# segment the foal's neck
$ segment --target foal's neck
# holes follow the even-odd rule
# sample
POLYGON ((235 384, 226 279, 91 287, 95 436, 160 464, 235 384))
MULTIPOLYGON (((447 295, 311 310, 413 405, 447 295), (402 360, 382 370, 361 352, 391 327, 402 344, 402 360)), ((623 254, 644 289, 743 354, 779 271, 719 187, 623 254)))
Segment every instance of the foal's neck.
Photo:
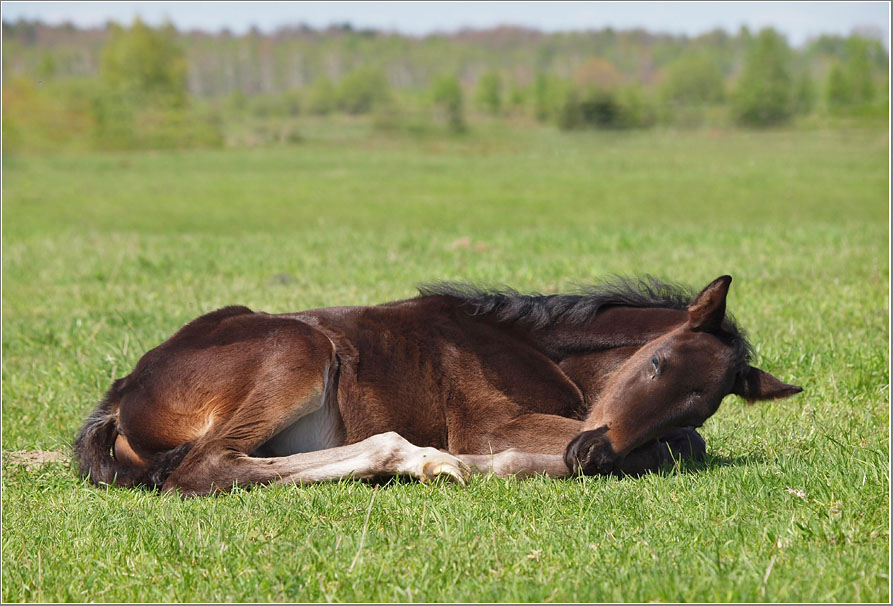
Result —
POLYGON ((688 319, 688 311, 663 308, 644 308, 621 306, 614 306, 599 310, 595 316, 585 321, 572 323, 556 322, 545 327, 532 329, 530 335, 537 347, 556 362, 571 357, 585 355, 621 348, 639 347, 680 325, 688 319))

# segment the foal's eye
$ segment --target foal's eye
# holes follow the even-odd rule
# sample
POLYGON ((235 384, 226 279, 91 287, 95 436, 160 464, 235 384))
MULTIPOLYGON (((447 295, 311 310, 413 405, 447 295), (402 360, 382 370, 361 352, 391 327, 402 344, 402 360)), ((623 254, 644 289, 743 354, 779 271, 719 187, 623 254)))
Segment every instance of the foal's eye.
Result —
POLYGON ((651 358, 652 372, 652 376, 656 376, 659 374, 660 366, 659 359, 655 356, 651 358))

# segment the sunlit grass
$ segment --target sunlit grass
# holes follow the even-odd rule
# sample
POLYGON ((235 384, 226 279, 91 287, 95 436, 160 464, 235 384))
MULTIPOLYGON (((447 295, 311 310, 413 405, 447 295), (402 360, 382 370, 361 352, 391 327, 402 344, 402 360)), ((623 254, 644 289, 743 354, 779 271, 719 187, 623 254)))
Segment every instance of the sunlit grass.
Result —
POLYGON ((887 601, 888 589, 889 269, 887 259, 887 136, 882 131, 560 134, 548 130, 488 131, 457 138, 379 138, 369 133, 325 134, 311 129, 304 145, 271 149, 3 158, 3 451, 65 448, 112 378, 127 374, 141 354, 200 313, 234 302, 276 313, 323 305, 369 304, 413 295, 417 283, 440 279, 470 280, 544 291, 569 288, 609 274, 650 273, 697 287, 726 272, 734 276, 729 306, 756 346, 760 366, 806 389, 797 398, 747 407, 732 397, 703 428, 712 458, 706 467, 639 479, 529 480, 476 479, 467 487, 397 481, 376 488, 355 481, 303 487, 274 487, 188 502, 144 492, 97 489, 78 480, 66 464, 29 469, 3 461, 3 599, 9 601, 887 601))

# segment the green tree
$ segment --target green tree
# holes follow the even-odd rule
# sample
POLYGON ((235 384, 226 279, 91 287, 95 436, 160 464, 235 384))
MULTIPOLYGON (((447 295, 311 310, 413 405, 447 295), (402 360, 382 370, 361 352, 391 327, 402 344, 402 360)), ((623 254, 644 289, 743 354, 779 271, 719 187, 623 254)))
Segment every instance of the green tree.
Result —
POLYGON ((722 101, 724 94, 724 81, 722 72, 716 60, 708 54, 703 52, 685 54, 674 62, 668 67, 665 79, 661 88, 661 96, 664 102, 675 105, 699 105, 717 103, 722 101))
POLYGON ((112 92, 135 100, 141 105, 159 104, 176 107, 185 106, 187 98, 187 66, 185 53, 176 40, 177 32, 170 23, 157 29, 150 28, 137 17, 130 29, 112 25, 111 35, 102 52, 100 74, 104 83, 112 92))
POLYGON ((502 82, 498 71, 489 71, 482 75, 478 81, 475 98, 479 107, 485 111, 493 115, 499 114, 502 108, 502 82))
POLYGON ((618 89, 616 98, 620 108, 620 118, 617 126, 629 128, 640 128, 652 126, 656 120, 654 108, 652 104, 641 87, 637 85, 629 85, 618 89))
POLYGON ((335 108, 336 102, 336 95, 334 87, 330 80, 325 75, 319 75, 310 86, 306 96, 306 108, 309 113, 319 115, 325 115, 331 112, 335 108))
POLYGON ((793 110, 793 80, 790 65, 790 50, 785 39, 771 28, 766 28, 759 33, 748 54, 733 96, 733 111, 738 121, 742 124, 753 126, 767 126, 783 123, 791 117, 793 110))
POLYGON ((871 102, 874 96, 874 84, 872 74, 872 68, 866 41, 858 36, 852 36, 848 39, 846 48, 847 54, 847 79, 851 92, 850 96, 854 104, 863 104, 871 102))
POLYGON ((187 91, 187 66, 185 52, 178 43, 176 30, 169 24, 153 29, 137 18, 129 29, 112 24, 108 40, 101 53, 100 76, 101 86, 94 96, 92 111, 95 123, 95 140, 100 147, 121 148, 166 148, 222 145, 223 140, 219 118, 212 112, 202 112, 190 107, 187 91))
POLYGON ((449 129, 457 133, 467 130, 464 115, 464 103, 462 90, 457 77, 448 75, 440 75, 434 81, 432 89, 432 95, 435 105, 442 109, 445 115, 449 129))
POLYGON ((533 100, 533 111, 535 119, 539 121, 546 121, 552 113, 549 80, 548 76, 543 73, 538 73, 534 82, 532 94, 533 100))
POLYGON ((580 101, 580 111, 582 124, 586 126, 593 126, 599 128, 613 128, 621 125, 621 109, 614 91, 610 91, 592 85, 583 95, 580 101))
POLYGON ((581 99, 575 88, 567 86, 556 112, 557 125, 562 130, 571 130, 582 127, 584 124, 581 99))
POLYGON ((815 106, 817 94, 814 82, 810 74, 808 69, 804 69, 798 76, 795 83, 794 94, 794 110, 796 114, 806 115, 813 111, 815 106))
POLYGON ((353 114, 363 114, 368 113, 378 106, 386 102, 390 95, 388 83, 384 74, 380 69, 369 67, 355 69, 342 79, 337 90, 337 105, 340 110, 353 114))
POLYGON ((517 81, 512 81, 509 87, 506 97, 506 105, 513 110, 522 109, 525 103, 526 92, 524 87, 522 87, 517 81))
POLYGON ((843 68, 840 63, 835 62, 830 69, 827 80, 826 89, 826 98, 829 109, 836 110, 845 107, 851 104, 852 98, 850 86, 843 68))

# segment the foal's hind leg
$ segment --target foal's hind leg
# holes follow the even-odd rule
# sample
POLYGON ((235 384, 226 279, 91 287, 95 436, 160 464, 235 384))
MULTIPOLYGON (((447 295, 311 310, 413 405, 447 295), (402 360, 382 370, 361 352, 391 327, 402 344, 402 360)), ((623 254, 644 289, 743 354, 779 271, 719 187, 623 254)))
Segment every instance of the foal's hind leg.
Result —
POLYGON ((318 451, 273 458, 252 457, 242 453, 216 451, 214 456, 204 456, 188 475, 172 476, 164 490, 178 489, 182 494, 190 496, 231 489, 235 485, 243 485, 277 483, 310 483, 348 478, 361 479, 402 474, 425 480, 440 475, 448 476, 463 484, 471 472, 465 464, 454 456, 432 448, 414 446, 394 431, 372 436, 358 443, 318 451))

